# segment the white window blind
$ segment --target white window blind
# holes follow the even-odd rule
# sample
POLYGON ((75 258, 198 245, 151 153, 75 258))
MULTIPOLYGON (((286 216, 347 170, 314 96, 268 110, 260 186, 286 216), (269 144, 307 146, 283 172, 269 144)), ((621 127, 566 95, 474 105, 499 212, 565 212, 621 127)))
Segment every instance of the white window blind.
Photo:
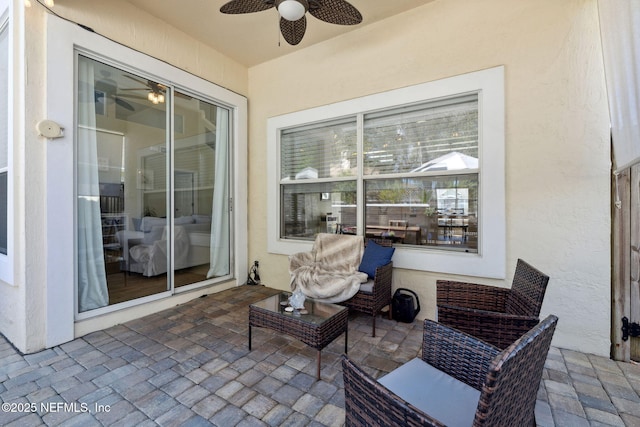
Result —
POLYGON ((377 174, 401 173, 414 172, 430 161, 452 152, 457 152, 478 159, 478 108, 477 93, 468 96, 394 109, 365 115, 364 123, 365 167, 377 174))
POLYGON ((339 120, 285 130, 281 133, 281 157, 282 161, 281 174, 281 179, 312 179, 351 175, 355 174, 357 167, 356 123, 355 118, 347 118, 339 120))

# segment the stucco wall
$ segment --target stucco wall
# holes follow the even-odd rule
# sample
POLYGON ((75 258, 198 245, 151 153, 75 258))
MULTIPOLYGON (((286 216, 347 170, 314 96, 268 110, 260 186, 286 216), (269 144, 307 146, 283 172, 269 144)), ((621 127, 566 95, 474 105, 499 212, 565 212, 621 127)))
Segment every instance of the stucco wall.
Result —
MULTIPOLYGON (((553 313, 561 317, 553 345, 601 355, 609 355, 610 303, 609 129, 596 0, 484 0, 478 3, 462 0, 440 0, 267 63, 249 69, 250 126, 249 189, 250 260, 260 259, 261 277, 269 286, 288 289, 288 257, 267 253, 267 227, 265 215, 267 181, 263 162, 266 157, 266 119, 278 115, 504 64, 506 96, 507 279, 503 281, 465 277, 461 278, 509 287, 517 258, 523 258, 551 276, 541 315, 553 313)), ((394 287, 408 287, 419 293, 423 308, 420 317, 435 318, 435 279, 445 277, 424 272, 394 269, 394 287)))
MULTIPOLYGON (((27 106, 25 102, 25 85, 29 85, 37 90, 42 88, 42 82, 45 71, 40 67, 27 74, 25 57, 32 51, 26 40, 31 41, 31 46, 42 46, 44 34, 25 31, 24 21, 26 12, 23 3, 18 0, 9 0, 10 7, 9 20, 12 48, 11 67, 14 83, 10 89, 13 94, 10 98, 10 110, 14 113, 10 120, 11 125, 9 141, 21 141, 10 149, 14 185, 19 188, 29 188, 28 192, 16 190, 8 204, 9 217, 13 216, 12 230, 14 237, 13 248, 9 246, 11 258, 8 264, 12 266, 11 279, 7 281, 0 281, 0 331, 18 348, 24 351, 32 351, 43 347, 45 326, 44 287, 28 287, 24 284, 30 281, 43 284, 44 266, 34 268, 33 262, 42 259, 40 251, 43 223, 34 224, 28 231, 26 214, 27 210, 42 211, 43 188, 38 184, 42 179, 35 172, 43 157, 41 146, 36 147, 34 139, 25 141, 25 118, 33 111, 39 111, 39 103, 35 102, 27 106), (32 241, 33 252, 28 259, 25 252, 27 241, 32 241), (33 324, 32 328, 27 327, 28 322, 33 324)), ((35 16, 32 22, 37 26, 42 24, 41 16, 35 16)), ((28 121, 32 130, 35 122, 28 121)))

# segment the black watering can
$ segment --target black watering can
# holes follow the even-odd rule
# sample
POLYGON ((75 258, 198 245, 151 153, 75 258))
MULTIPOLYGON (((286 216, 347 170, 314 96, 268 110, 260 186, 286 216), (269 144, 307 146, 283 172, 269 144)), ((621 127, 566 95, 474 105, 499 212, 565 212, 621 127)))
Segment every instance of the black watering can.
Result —
POLYGON ((416 293, 406 288, 398 288, 395 292, 392 299, 392 315, 395 320, 406 323, 411 323, 419 312, 420 310, 420 306, 419 299, 416 293))

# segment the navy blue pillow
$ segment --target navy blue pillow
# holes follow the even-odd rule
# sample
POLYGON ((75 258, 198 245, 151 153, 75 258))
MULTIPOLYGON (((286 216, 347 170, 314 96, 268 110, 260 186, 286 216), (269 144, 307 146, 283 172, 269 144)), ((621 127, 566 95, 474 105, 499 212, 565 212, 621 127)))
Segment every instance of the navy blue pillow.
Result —
POLYGON ((358 270, 368 274, 369 278, 374 278, 375 274, 376 268, 388 264, 390 261, 396 248, 392 247, 385 247, 377 244, 373 241, 369 241, 366 247, 358 270))

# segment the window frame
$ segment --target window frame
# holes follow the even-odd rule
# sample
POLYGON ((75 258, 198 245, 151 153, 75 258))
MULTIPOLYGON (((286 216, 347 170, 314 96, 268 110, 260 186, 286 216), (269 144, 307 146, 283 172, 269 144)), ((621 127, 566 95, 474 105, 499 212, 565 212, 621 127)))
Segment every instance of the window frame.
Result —
MULTIPOLYGON (((269 226, 267 232, 269 253, 288 255, 310 249, 314 242, 281 238, 280 203, 280 132, 285 129, 337 119, 352 115, 361 117, 370 112, 398 107, 408 104, 433 101, 473 93, 478 93, 479 135, 478 139, 479 161, 479 224, 478 253, 468 253, 423 247, 399 245, 394 256, 394 267, 424 271, 503 279, 506 275, 506 218, 505 173, 505 130, 504 65, 487 69, 322 106, 274 117, 267 120, 267 222, 269 226)), ((364 210, 358 207, 358 226, 362 227, 364 210)), ((358 176, 358 193, 362 194, 363 176, 358 176)), ((358 125, 362 127, 362 118, 358 125)))

